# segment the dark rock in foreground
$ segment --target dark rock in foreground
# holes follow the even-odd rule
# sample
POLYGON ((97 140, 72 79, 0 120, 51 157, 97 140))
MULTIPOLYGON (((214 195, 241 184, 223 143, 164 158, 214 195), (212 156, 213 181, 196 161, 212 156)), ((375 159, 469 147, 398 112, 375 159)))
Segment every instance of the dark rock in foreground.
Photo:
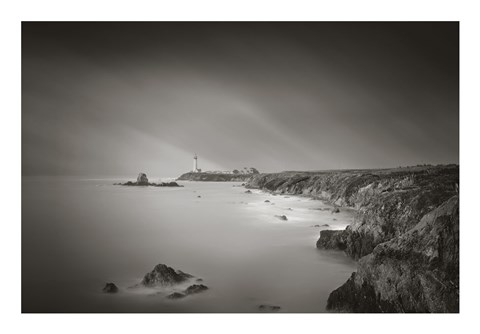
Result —
POLYGON ((261 304, 263 305, 259 305, 258 308, 260 311, 269 312, 276 312, 281 310, 281 307, 279 306, 269 305, 261 304))
POLYGON ((189 295, 200 293, 204 291, 208 290, 208 287, 202 284, 193 284, 183 291, 183 293, 175 292, 167 296, 167 298, 172 299, 178 299, 183 298, 189 295))
POLYGON ((105 293, 117 293, 119 289, 118 288, 114 283, 106 283, 106 284, 102 291, 105 293))
POLYGON ((284 215, 275 215, 275 217, 281 220, 286 221, 288 220, 286 216, 284 215))
POLYGON ((317 248, 322 249, 329 249, 346 250, 346 242, 343 236, 343 230, 322 230, 320 233, 320 237, 316 244, 317 248))
POLYGON ((199 293, 204 291, 208 290, 208 287, 202 284, 194 284, 190 286, 183 292, 187 295, 199 293))
POLYGON ((141 283, 145 286, 149 287, 158 286, 168 286, 178 284, 186 281, 194 277, 194 276, 172 268, 164 264, 157 264, 151 272, 146 274, 143 279, 141 283))
POLYGON ((248 190, 246 191, 244 192, 250 194, 252 193, 250 190, 248 190))
POLYGON ((178 292, 174 292, 167 296, 168 299, 178 299, 183 298, 186 296, 183 294, 178 292))

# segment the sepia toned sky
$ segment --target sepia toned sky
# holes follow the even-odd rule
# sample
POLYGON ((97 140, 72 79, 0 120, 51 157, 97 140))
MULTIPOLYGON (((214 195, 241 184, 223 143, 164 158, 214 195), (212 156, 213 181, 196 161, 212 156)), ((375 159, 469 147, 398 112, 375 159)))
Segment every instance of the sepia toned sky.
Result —
POLYGON ((356 168, 383 168, 429 163, 459 163, 458 23, 126 23, 58 23, 24 22, 22 28, 22 175, 136 176, 140 171, 150 175, 175 177, 192 168, 192 155, 198 153, 199 167, 205 170, 255 167, 262 172, 356 168))

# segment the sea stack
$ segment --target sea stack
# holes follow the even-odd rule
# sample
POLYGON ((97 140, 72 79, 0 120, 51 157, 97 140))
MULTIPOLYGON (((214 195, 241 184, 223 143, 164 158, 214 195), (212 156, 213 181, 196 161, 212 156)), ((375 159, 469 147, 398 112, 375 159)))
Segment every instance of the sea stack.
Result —
POLYGON ((148 185, 149 183, 148 184, 148 179, 145 173, 139 173, 138 177, 137 178, 137 185, 148 185))

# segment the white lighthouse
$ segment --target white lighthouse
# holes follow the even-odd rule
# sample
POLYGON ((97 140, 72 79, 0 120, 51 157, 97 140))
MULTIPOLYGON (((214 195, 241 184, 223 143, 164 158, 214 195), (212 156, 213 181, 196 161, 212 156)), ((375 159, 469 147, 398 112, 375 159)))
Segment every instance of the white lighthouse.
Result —
POLYGON ((198 158, 196 154, 194 154, 193 163, 193 171, 194 173, 199 172, 201 172, 201 169, 198 168, 198 158))

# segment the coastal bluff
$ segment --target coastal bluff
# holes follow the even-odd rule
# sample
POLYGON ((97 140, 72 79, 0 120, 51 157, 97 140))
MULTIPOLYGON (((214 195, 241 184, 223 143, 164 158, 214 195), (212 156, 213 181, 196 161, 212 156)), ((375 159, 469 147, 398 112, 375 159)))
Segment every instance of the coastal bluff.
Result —
POLYGON ((247 181, 246 188, 260 189, 274 193, 310 196, 337 206, 347 207, 355 210, 353 223, 342 231, 325 230, 320 232, 320 237, 317 243, 317 248, 342 250, 358 262, 357 271, 341 286, 330 294, 327 304, 327 310, 338 312, 459 312, 459 165, 438 165, 375 170, 351 170, 308 172, 288 172, 254 175, 247 181))
POLYGON ((189 172, 181 175, 176 181, 194 181, 227 182, 244 182, 253 176, 259 174, 251 173, 222 173, 214 172, 216 173, 210 172, 189 172))

